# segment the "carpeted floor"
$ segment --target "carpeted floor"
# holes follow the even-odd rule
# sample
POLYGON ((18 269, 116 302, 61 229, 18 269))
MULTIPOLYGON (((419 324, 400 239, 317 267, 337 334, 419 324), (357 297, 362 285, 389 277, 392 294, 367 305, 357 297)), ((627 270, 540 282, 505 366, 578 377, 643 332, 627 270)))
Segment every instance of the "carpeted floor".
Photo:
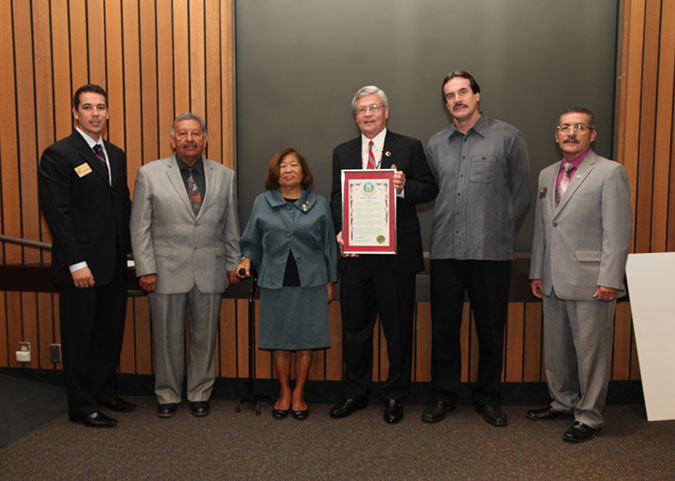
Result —
POLYGON ((370 479, 377 480, 675 480, 675 421, 647 423, 642 405, 610 405, 606 411, 606 426, 597 438, 580 446, 561 442, 561 435, 571 422, 567 419, 536 423, 525 419, 526 406, 506 406, 510 424, 505 428, 495 428, 486 424, 470 406, 461 406, 444 421, 433 425, 423 424, 419 419, 424 406, 407 406, 403 421, 397 425, 386 425, 382 419, 382 408, 376 404, 343 420, 329 419, 329 404, 312 404, 309 419, 302 423, 290 418, 280 421, 273 420, 270 406, 264 406, 262 415, 258 416, 246 405, 240 414, 234 413, 235 401, 217 399, 213 402, 211 416, 194 419, 184 403, 173 419, 158 419, 155 414, 155 400, 149 396, 128 397, 140 406, 134 413, 116 415, 120 426, 109 430, 96 430, 69 422, 65 413, 0 450, 0 477, 3 481, 26 480, 207 480, 241 479, 326 480, 370 479))

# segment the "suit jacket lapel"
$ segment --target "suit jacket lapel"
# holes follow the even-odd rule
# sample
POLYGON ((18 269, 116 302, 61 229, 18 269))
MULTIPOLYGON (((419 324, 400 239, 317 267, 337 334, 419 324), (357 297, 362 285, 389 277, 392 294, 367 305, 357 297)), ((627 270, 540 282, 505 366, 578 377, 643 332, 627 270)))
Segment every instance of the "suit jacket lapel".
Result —
POLYGON ((547 189, 547 193, 545 198, 547 203, 550 210, 553 214, 552 216, 556 216, 555 199, 555 193, 557 176, 561 165, 562 161, 558 161, 555 165, 551 170, 548 179, 547 178, 545 186, 547 189))
POLYGON ((199 217, 205 209, 214 193, 215 187, 215 178, 213 174, 213 167, 210 162, 208 162, 206 158, 202 158, 203 165, 203 169, 205 177, 205 185, 206 193, 203 197, 201 206, 197 217, 199 217))
POLYGON ((588 175, 593 169, 596 161, 596 157, 593 151, 590 151, 580 165, 574 174, 566 191, 561 200, 557 210, 556 215, 563 209, 580 185, 584 182, 588 175))
POLYGON ((192 217, 194 214, 187 193, 180 170, 179 166, 174 154, 169 160, 167 167, 167 175, 171 184, 187 209, 192 217))
POLYGON ((395 135, 391 132, 387 131, 383 148, 381 162, 380 167, 383 169, 390 169, 393 164, 395 164, 396 149, 397 140, 395 135))
POLYGON ((345 169, 362 169, 362 140, 360 135, 358 138, 354 140, 350 146, 350 150, 347 157, 347 165, 345 165, 345 169))

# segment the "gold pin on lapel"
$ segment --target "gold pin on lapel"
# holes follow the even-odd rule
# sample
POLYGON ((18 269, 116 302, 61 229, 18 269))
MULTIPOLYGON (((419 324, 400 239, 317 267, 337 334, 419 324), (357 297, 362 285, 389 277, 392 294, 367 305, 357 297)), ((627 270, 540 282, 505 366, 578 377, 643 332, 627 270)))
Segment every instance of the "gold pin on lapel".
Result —
POLYGON ((545 198, 547 193, 547 187, 542 187, 542 188, 539 194, 539 198, 545 198))

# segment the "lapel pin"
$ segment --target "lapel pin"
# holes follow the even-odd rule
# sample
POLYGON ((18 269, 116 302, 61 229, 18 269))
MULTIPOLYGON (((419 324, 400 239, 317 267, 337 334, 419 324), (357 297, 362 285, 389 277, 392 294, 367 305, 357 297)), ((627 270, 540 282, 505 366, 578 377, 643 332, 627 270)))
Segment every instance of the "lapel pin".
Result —
POLYGON ((581 179, 582 178, 582 174, 581 176, 580 174, 576 176, 578 178, 576 179, 581 179))
POLYGON ((386 157, 390 157, 391 156, 391 152, 390 151, 386 151, 385 154, 386 157))

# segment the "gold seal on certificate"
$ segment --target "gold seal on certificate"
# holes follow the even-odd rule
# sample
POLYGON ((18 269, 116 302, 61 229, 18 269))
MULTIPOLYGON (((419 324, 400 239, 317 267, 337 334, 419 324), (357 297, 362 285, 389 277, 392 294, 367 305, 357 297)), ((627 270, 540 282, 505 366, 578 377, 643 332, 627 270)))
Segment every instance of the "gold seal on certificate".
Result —
POLYGON ((370 169, 366 170, 342 170, 343 231, 344 253, 349 254, 396 254, 396 237, 395 233, 396 217, 396 195, 393 186, 394 169, 370 169))

